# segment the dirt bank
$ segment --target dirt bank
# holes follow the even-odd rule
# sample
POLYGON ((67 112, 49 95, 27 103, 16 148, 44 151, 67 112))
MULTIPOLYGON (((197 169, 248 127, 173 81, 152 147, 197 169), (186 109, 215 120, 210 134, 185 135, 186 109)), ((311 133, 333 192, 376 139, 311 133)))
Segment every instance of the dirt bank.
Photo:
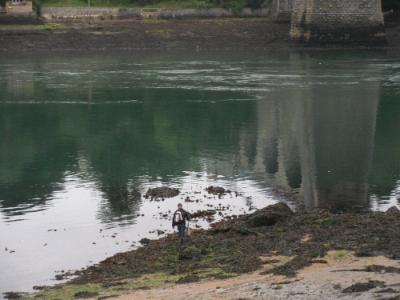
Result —
POLYGON ((229 18, 225 19, 169 20, 146 19, 142 20, 125 20, 105 21, 91 24, 77 23, 48 24, 36 25, 0 25, 0 52, 45 52, 84 51, 102 51, 125 50, 133 51, 144 50, 162 51, 169 50, 188 50, 195 51, 259 49, 270 47, 272 44, 277 47, 288 43, 289 24, 276 24, 264 18, 229 18))
POLYGON ((162 287, 166 284, 180 284, 213 279, 223 279, 254 272, 261 276, 277 276, 292 281, 299 277, 299 272, 316 264, 326 265, 329 255, 340 258, 351 256, 355 262, 361 259, 381 256, 384 261, 391 260, 391 264, 372 261, 367 265, 357 267, 348 265, 349 272, 360 272, 367 275, 360 278, 360 282, 355 281, 351 284, 346 281, 343 287, 353 289, 352 284, 361 283, 354 287, 354 291, 367 287, 366 291, 386 287, 394 282, 367 282, 373 273, 390 273, 400 282, 398 260, 400 256, 400 213, 396 208, 386 213, 334 214, 324 211, 309 213, 293 213, 285 204, 277 204, 248 215, 218 222, 209 230, 198 230, 193 233, 185 246, 178 250, 176 235, 170 235, 159 240, 153 240, 137 250, 118 254, 75 274, 79 276, 67 284, 44 290, 36 296, 46 298, 51 297, 68 299, 77 293, 86 292, 90 295, 106 296, 124 293, 134 290, 143 290, 162 287))
MULTIPOLYGON (((273 23, 269 18, 217 18, 215 19, 186 19, 182 20, 138 19, 93 21, 89 23, 74 22, 70 23, 50 23, 31 25, 0 25, 0 52, 11 54, 24 52, 32 53, 73 52, 80 51, 89 52, 130 51, 175 51, 180 50, 196 52, 205 51, 226 50, 231 51, 248 50, 252 51, 268 49, 299 48, 304 47, 290 41, 289 36, 290 25, 273 23)), ((386 30, 388 42, 388 47, 400 47, 400 22, 395 21, 387 24, 386 30)))

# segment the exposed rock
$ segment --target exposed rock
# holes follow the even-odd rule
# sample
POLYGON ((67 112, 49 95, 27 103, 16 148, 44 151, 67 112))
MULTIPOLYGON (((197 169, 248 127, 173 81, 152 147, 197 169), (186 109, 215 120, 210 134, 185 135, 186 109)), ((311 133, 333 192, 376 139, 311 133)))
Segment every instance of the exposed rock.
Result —
POLYGON ((181 284, 185 283, 196 282, 200 280, 200 277, 194 274, 189 274, 189 275, 182 277, 178 280, 177 279, 176 283, 181 284))
POLYGON ((371 257, 375 255, 375 253, 369 249, 368 249, 361 248, 356 250, 355 255, 359 257, 371 257))
POLYGON ((395 273, 400 274, 400 268, 388 266, 376 265, 369 265, 371 266, 367 266, 365 269, 366 272, 383 273, 395 273))
POLYGON ((36 286, 36 285, 31 288, 34 290, 43 290, 49 287, 50 286, 36 286))
POLYGON ((226 193, 227 193, 231 192, 229 190, 225 190, 223 187, 215 186, 209 186, 206 190, 208 193, 216 195, 221 196, 226 193))
POLYGON ((85 291, 81 291, 79 292, 78 292, 74 294, 74 298, 92 298, 98 295, 98 293, 96 292, 85 291))
POLYGON ((4 298, 7 299, 22 299, 22 295, 20 293, 14 292, 7 292, 3 293, 4 298))
POLYGON ((386 212, 386 213, 391 214, 400 214, 400 210, 395 206, 393 206, 389 208, 386 212))
POLYGON ((163 186, 163 187, 150 188, 146 193, 144 197, 147 198, 155 199, 162 198, 169 198, 177 196, 180 192, 178 189, 174 188, 167 187, 163 186))
POLYGON ((196 201, 192 200, 191 200, 189 196, 185 198, 185 202, 191 203, 196 201))
POLYGON ((139 242, 143 245, 148 245, 149 244, 151 240, 147 238, 142 238, 139 242))
POLYGON ((388 288, 384 289, 381 290, 375 292, 377 293, 397 293, 397 291, 392 288, 388 288))
POLYGON ((369 280, 368 282, 360 283, 356 283, 346 288, 341 292, 345 293, 349 293, 360 292, 368 291, 375 288, 380 287, 385 287, 385 283, 381 281, 369 280))
POLYGON ((118 297, 120 295, 114 294, 110 294, 112 295, 107 295, 98 297, 97 300, 103 300, 107 299, 114 298, 118 297))
POLYGON ((290 217, 294 214, 289 207, 284 203, 278 203, 259 210, 252 214, 248 216, 246 223, 251 227, 266 226, 270 226, 280 221, 290 217))
POLYGON ((206 218, 212 216, 216 214, 216 210, 204 210, 202 211, 198 211, 192 214, 191 215, 192 218, 206 218))
POLYGON ((327 264, 328 262, 326 260, 320 259, 315 259, 310 262, 314 263, 323 264, 327 264))

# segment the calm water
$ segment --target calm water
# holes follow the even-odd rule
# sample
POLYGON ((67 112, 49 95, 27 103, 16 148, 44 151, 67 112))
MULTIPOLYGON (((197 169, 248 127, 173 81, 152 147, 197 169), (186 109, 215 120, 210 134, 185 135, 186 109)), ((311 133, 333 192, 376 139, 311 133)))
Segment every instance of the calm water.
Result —
MULTIPOLYGON (((156 228, 171 232, 169 216, 176 204, 188 195, 200 202, 185 204, 190 211, 209 208, 208 205, 229 207, 222 214, 238 214, 279 201, 287 201, 294 207, 325 207, 337 210, 384 210, 399 203, 400 193, 400 58, 384 53, 346 53, 315 52, 269 54, 251 57, 247 54, 229 58, 224 55, 199 57, 132 57, 126 56, 37 58, 0 61, 0 292, 12 290, 29 290, 33 285, 54 283, 55 272, 80 268, 120 251, 134 248, 141 237, 157 238, 156 228), (161 202, 152 202, 140 196, 149 188, 164 185, 181 188, 181 196, 161 202), (204 190, 210 184, 217 184, 238 192, 240 196, 228 195, 220 199, 207 196, 204 190)), ((197 225, 207 226, 207 222, 201 221, 197 225)))

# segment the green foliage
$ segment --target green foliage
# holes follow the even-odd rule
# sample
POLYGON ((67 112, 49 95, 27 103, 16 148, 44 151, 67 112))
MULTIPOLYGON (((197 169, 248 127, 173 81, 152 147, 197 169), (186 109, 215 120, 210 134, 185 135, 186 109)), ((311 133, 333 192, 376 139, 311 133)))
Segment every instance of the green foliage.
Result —
POLYGON ((234 11, 235 12, 237 12, 244 8, 246 5, 246 0, 217 0, 217 4, 218 4, 224 8, 230 9, 234 11))
POLYGON ((33 0, 32 4, 33 10, 38 18, 41 17, 42 13, 42 8, 43 4, 42 0, 33 0))
POLYGON ((247 0, 247 7, 249 7, 253 9, 257 9, 262 7, 266 5, 267 1, 263 0, 247 0))
POLYGON ((400 10, 400 0, 383 0, 382 3, 384 11, 392 9, 398 11, 400 10))
POLYGON ((181 277, 178 275, 173 275, 160 272, 156 273, 148 274, 136 278, 113 282, 108 282, 108 284, 69 284, 69 283, 47 288, 42 291, 32 294, 22 295, 21 300, 36 299, 56 299, 65 300, 74 299, 80 296, 99 295, 106 297, 108 295, 114 295, 119 293, 122 291, 134 291, 138 289, 155 288, 162 287, 167 282, 174 282, 181 277))
POLYGON ((0 0, 0 7, 3 7, 3 9, 6 5, 6 0, 0 0))
POLYGON ((341 260, 346 258, 350 256, 350 252, 349 252, 346 250, 337 250, 333 252, 332 251, 332 255, 335 260, 341 260))
POLYGON ((268 0, 210 0, 212 4, 216 6, 221 7, 228 9, 230 9, 235 12, 239 12, 244 8, 248 7, 249 8, 255 9, 263 7, 267 5, 270 1, 268 0))

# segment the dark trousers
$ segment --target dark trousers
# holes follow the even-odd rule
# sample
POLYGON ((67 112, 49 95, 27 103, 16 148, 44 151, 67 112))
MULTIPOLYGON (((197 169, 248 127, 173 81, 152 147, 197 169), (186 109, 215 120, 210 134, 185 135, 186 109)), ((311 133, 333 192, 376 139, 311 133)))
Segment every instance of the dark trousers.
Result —
POLYGON ((183 224, 179 224, 177 225, 178 229, 178 233, 179 241, 180 245, 182 245, 184 240, 186 227, 184 223, 183 224))

